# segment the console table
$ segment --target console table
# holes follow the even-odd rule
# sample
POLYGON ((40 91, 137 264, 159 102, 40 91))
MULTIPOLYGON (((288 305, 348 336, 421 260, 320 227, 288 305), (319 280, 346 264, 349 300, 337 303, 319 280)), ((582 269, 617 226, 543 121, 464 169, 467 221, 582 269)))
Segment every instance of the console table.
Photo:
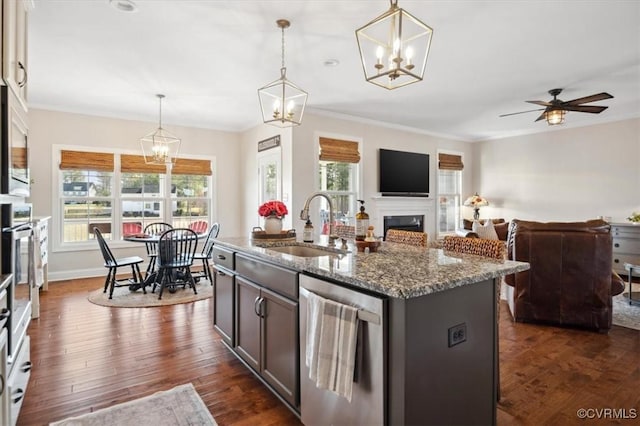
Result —
MULTIPOLYGON (((634 225, 630 223, 611 223, 611 231, 613 239, 613 270, 619 274, 624 275, 629 274, 624 265, 627 263, 634 265, 640 265, 640 225, 634 225)), ((640 276, 640 271, 636 270, 636 276, 640 276)))

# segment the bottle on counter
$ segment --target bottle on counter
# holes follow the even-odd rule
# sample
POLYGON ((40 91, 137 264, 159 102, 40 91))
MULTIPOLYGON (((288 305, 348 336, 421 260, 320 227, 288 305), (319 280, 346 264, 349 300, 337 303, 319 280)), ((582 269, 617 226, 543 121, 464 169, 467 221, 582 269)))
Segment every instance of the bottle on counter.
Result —
POLYGON ((360 207, 360 211, 355 215, 356 220, 355 237, 356 240, 362 241, 365 239, 369 225, 369 215, 365 211, 364 200, 356 200, 361 203, 360 207))
POLYGON ((307 219, 303 232, 303 242, 305 242, 312 243, 314 238, 314 229, 312 223, 309 219, 307 219))

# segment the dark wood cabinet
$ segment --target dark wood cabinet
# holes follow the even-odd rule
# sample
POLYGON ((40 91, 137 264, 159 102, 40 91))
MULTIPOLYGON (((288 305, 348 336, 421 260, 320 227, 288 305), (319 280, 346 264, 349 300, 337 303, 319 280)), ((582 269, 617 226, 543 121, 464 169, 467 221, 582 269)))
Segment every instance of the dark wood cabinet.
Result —
POLYGON ((213 323, 214 327, 220 334, 223 340, 232 348, 235 344, 234 321, 235 314, 234 309, 235 279, 235 274, 228 270, 219 266, 214 266, 213 311, 213 323))

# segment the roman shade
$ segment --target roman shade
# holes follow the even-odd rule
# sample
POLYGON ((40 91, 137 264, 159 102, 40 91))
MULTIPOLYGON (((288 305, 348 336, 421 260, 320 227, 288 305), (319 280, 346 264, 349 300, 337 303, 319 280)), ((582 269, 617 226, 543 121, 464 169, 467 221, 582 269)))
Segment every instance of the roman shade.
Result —
POLYGON ((121 160, 120 171, 127 173, 159 173, 163 174, 166 173, 166 164, 149 164, 145 162, 144 156, 137 155, 133 155, 121 154, 121 160))
POLYGON ((459 171, 463 170, 463 165, 462 161, 461 156, 457 155, 438 153, 439 166, 438 166, 440 170, 452 170, 459 171))
POLYGON ((319 141, 320 147, 320 154, 319 159, 322 161, 329 161, 351 163, 359 163, 360 159, 357 142, 320 137, 319 141))
POLYGON ((172 174, 189 175, 205 175, 209 176, 212 175, 211 164, 211 160, 201 160, 178 158, 172 168, 172 174))
POLYGON ((59 167, 62 170, 83 170, 106 171, 112 172, 114 169, 114 155, 109 153, 88 152, 67 150, 61 150, 61 161, 59 167))
POLYGON ((22 147, 18 147, 16 148, 11 148, 11 154, 12 168, 17 169, 27 169, 27 149, 22 147))

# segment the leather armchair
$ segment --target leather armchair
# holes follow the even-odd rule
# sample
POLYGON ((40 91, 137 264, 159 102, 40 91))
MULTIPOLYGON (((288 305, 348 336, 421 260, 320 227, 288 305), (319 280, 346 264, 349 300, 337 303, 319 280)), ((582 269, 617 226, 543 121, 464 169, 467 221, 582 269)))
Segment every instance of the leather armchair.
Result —
POLYGON ((510 224, 507 242, 507 254, 509 259, 530 263, 530 270, 506 276, 508 302, 515 320, 522 322, 537 322, 594 329, 605 333, 611 328, 612 316, 612 297, 624 291, 624 281, 612 271, 612 237, 609 223, 601 220, 591 220, 583 222, 557 222, 543 223, 513 219, 510 224))

